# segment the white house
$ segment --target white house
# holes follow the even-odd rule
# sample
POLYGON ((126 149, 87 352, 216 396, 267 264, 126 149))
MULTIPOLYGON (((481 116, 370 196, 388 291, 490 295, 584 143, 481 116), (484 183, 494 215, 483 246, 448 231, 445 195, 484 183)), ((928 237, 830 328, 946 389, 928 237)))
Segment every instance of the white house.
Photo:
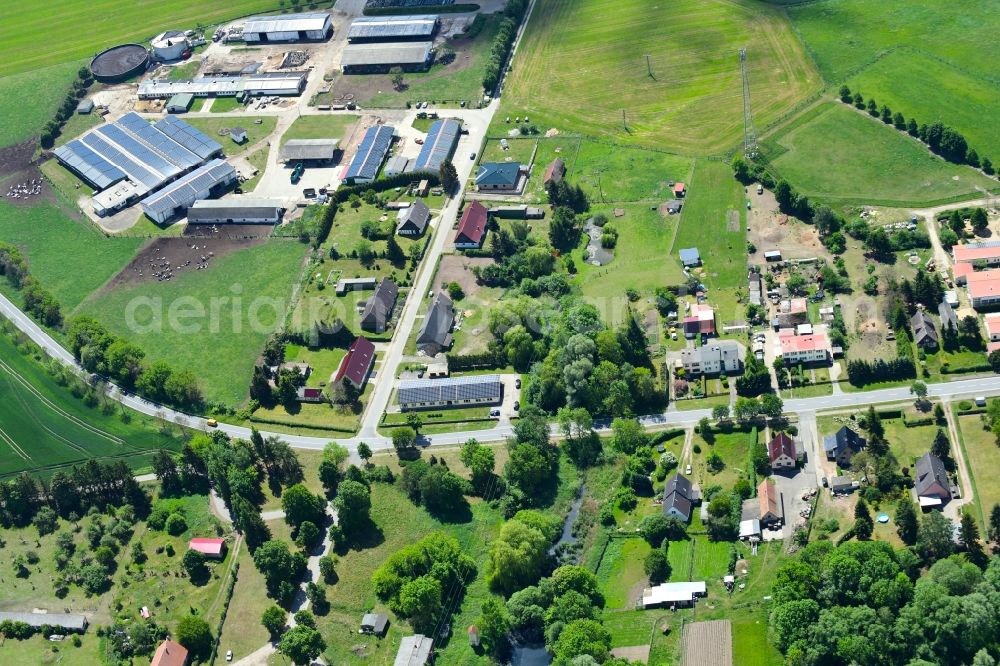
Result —
POLYGON ((681 361, 686 373, 690 375, 711 375, 738 372, 741 365, 741 351, 739 346, 736 342, 729 340, 720 340, 698 348, 685 348, 681 353, 681 361))

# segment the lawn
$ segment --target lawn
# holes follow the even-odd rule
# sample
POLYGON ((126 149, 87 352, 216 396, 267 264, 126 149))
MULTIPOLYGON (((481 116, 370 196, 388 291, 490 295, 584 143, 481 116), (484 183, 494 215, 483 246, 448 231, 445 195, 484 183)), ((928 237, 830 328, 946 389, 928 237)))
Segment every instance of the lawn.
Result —
POLYGON ((951 164, 932 154, 921 143, 869 116, 837 101, 831 101, 815 107, 781 130, 765 147, 765 153, 770 155, 774 169, 803 193, 815 199, 846 204, 857 203, 907 206, 926 205, 978 195, 976 187, 994 187, 997 183, 967 167, 951 164))
POLYGON ((69 640, 63 642, 55 643, 48 641, 46 637, 36 635, 27 640, 13 640, 5 641, 0 652, 6 663, 15 664, 37 664, 41 665, 58 664, 62 666, 90 666, 101 663, 103 655, 101 647, 102 639, 92 631, 81 636, 81 647, 75 648, 69 640))
POLYGON ((162 433, 153 418, 127 411, 109 402, 107 415, 100 406, 89 407, 47 373, 37 361, 24 355, 4 332, 0 337, 0 449, 0 477, 7 477, 26 470, 47 477, 57 469, 81 463, 89 459, 111 460, 120 459, 137 469, 145 470, 149 468, 153 451, 160 448, 180 449, 181 441, 170 425, 162 433), (122 414, 128 414, 129 423, 123 422, 122 414))
POLYGON ((700 275, 708 289, 708 302, 716 307, 719 320, 725 322, 742 317, 743 307, 737 303, 737 290, 744 288, 746 280, 746 235, 744 221, 744 195, 742 186, 733 177, 730 167, 724 162, 712 160, 698 160, 689 184, 685 204, 680 214, 680 225, 669 254, 669 261, 679 267, 679 249, 697 247, 703 262, 700 275))
POLYGON ((193 59, 185 63, 172 66, 168 68, 167 79, 175 81, 186 80, 194 78, 198 71, 201 65, 201 59, 193 59))
POLYGON ((214 98, 210 107, 209 112, 214 113, 223 113, 237 111, 241 111, 245 109, 246 105, 235 97, 218 97, 214 98))
MULTIPOLYGON (((912 117, 922 124, 940 121, 960 131, 982 155, 1000 156, 1000 121, 994 112, 1000 92, 997 82, 973 74, 967 69, 908 48, 892 51, 846 81, 852 91, 861 91, 866 100, 872 96, 880 106, 888 105, 894 113, 899 111, 908 119, 912 117)), ((975 66, 977 60, 966 64, 975 66)))
POLYGON ((649 544, 643 538, 616 538, 609 541, 596 573, 600 588, 605 597, 607 609, 629 609, 633 607, 630 601, 634 602, 636 593, 641 594, 641 588, 648 583, 643 567, 644 559, 651 549, 649 544))
POLYGON ((957 416, 957 423, 974 489, 975 502, 979 505, 981 524, 985 524, 985 520, 994 505, 1000 503, 1000 482, 997 477, 997 470, 1000 470, 1000 447, 996 443, 995 438, 990 432, 983 429, 979 415, 957 416))
POLYGON ((733 648, 732 652, 734 666, 779 666, 784 663, 782 655, 767 639, 767 616, 763 613, 753 614, 749 614, 731 618, 733 648))
MULTIPOLYGON (((45 124, 53 118, 75 78, 82 61, 75 61, 39 69, 19 75, 0 78, 0 147, 18 143, 38 134, 45 124)), ((8 22, 1 52, 8 57, 7 46, 15 35, 22 36, 20 32, 14 32, 8 22)), ((10 61, 7 57, 0 59, 0 74, 10 61)), ((46 49, 26 48, 23 53, 37 53, 46 49)), ((25 3, 22 7, 37 11, 42 8, 25 3)), ((41 12, 48 15, 50 11, 46 9, 41 12)), ((5 11, 12 11, 12 7, 7 6, 5 11)), ((37 38, 32 34, 32 40, 37 38)))
POLYGON ((221 145, 226 156, 231 157, 243 153, 251 147, 270 136, 275 130, 277 119, 272 116, 248 116, 239 118, 233 117, 188 117, 183 120, 201 131, 221 145), (247 132, 247 141, 242 144, 236 144, 227 136, 219 133, 223 130, 227 130, 238 126, 243 127, 247 132), (261 120, 261 124, 256 124, 255 120, 261 120))
MULTIPOLYGON (((887 440, 901 467, 912 467, 917 460, 929 451, 938 427, 934 425, 907 427, 901 419, 883 419, 887 440)), ((922 418, 911 413, 911 418, 922 418)), ((947 427, 944 431, 947 435, 947 427)))
POLYGON ((273 240, 265 244, 243 249, 215 259, 207 270, 182 272, 170 282, 120 285, 96 294, 81 306, 81 310, 98 318, 113 332, 137 343, 146 351, 147 359, 166 361, 176 368, 186 368, 196 373, 206 400, 235 405, 246 399, 251 370, 267 337, 284 323, 292 284, 298 280, 304 248, 297 242, 273 240), (184 326, 170 325, 169 317, 162 316, 179 302, 185 307, 203 307, 201 319, 185 320, 184 326), (129 303, 146 303, 152 297, 151 306, 130 310, 129 303), (133 327, 129 325, 128 311, 134 315, 133 327), (153 312, 159 312, 159 320, 153 320, 153 312))
POLYGON ((13 206, 0 200, 0 240, 14 244, 21 249, 28 261, 31 274, 53 293, 61 305, 64 313, 72 311, 91 293, 127 264, 144 241, 136 238, 109 238, 100 233, 90 222, 73 217, 54 203, 39 203, 27 209, 13 206))
POLYGON ((275 603, 264 594, 265 586, 264 578, 255 565, 249 550, 244 545, 237 558, 239 569, 236 583, 231 601, 231 612, 228 613, 219 638, 219 648, 223 654, 228 650, 233 650, 234 660, 238 661, 267 643, 269 637, 260 620, 265 609, 275 603))
POLYGON ((359 117, 355 115, 343 114, 320 116, 299 116, 282 136, 281 141, 282 145, 289 140, 314 139, 339 139, 343 143, 347 135, 347 130, 353 127, 359 117))
POLYGON ((60 136, 55 141, 56 146, 62 145, 69 141, 78 137, 91 128, 103 124, 104 120, 102 116, 95 111, 88 114, 80 114, 74 113, 63 125, 60 136))
MULTIPOLYGON (((4 15, 6 33, 0 53, 0 76, 39 69, 52 64, 87 58, 112 45, 132 41, 146 41, 167 26, 182 30, 211 24, 233 18, 278 9, 279 3, 274 0, 236 0, 232 2, 207 4, 200 0, 153 0, 137 3, 126 0, 65 0, 59 3, 59 12, 53 12, 49 5, 33 3, 7 4, 4 15), (38 35, 45 35, 44 47, 39 47, 38 35)), ((333 3, 319 2, 325 8, 333 3)))
POLYGON ((583 187, 591 201, 608 203, 644 201, 662 202, 673 198, 670 183, 683 182, 690 178, 693 164, 690 158, 659 150, 621 146, 585 139, 580 142, 578 151, 574 159, 568 163, 571 167, 567 176, 570 181, 583 187))
POLYGON ((742 139, 742 103, 738 46, 746 46, 749 52, 749 72, 758 128, 778 118, 820 88, 819 76, 780 8, 747 0, 686 0, 657 4, 642 0, 554 0, 536 5, 504 90, 504 115, 526 115, 544 131, 550 127, 614 137, 624 142, 653 146, 667 145, 685 154, 708 154, 732 147, 742 139), (627 131, 623 125, 622 109, 626 114, 627 131))
POLYGON ((714 485, 720 485, 724 488, 731 488, 736 481, 748 471, 748 459, 754 432, 736 431, 728 433, 718 431, 714 436, 714 443, 710 444, 699 435, 695 435, 694 442, 701 447, 701 454, 693 454, 692 465, 694 475, 703 488, 714 485), (723 459, 724 466, 719 472, 711 472, 707 467, 706 461, 713 451, 723 459))

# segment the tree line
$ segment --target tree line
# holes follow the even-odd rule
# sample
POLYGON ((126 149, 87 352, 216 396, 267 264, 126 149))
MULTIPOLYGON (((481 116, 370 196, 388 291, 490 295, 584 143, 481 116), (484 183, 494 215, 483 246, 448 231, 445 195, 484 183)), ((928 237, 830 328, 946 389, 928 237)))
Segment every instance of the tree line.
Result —
POLYGON ((54 145, 55 139, 60 136, 64 123, 75 113, 80 99, 86 96, 87 91, 93 82, 93 75, 88 67, 80 67, 74 80, 56 113, 54 118, 47 123, 40 134, 40 143, 43 149, 49 149, 54 145))
POLYGON ((529 6, 529 0, 509 0, 503 12, 500 27, 494 39, 482 81, 483 89, 488 92, 493 91, 500 82, 504 66, 513 46, 519 26, 523 20, 529 6))
POLYGON ((6 276, 9 283, 13 288, 21 292, 24 302, 24 309, 37 320, 47 327, 56 328, 62 325, 63 319, 59 303, 52 294, 39 283, 30 273, 28 265, 19 249, 8 243, 0 242, 0 275, 6 276))

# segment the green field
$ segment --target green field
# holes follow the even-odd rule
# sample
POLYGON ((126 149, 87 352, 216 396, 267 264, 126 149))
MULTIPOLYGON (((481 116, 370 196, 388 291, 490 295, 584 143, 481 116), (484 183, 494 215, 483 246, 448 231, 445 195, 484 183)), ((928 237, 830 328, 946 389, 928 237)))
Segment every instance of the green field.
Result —
MULTIPOLYGON (((7 3, 4 12, 5 36, 0 51, 0 76, 38 69, 52 64, 88 58, 105 48, 125 42, 148 40, 168 26, 181 30, 208 25, 257 12, 273 11, 284 5, 274 0, 238 0, 222 3, 208 3, 198 0, 149 0, 138 3, 125 0, 62 0, 56 12, 51 5, 35 3, 7 3), (44 43, 39 43, 39 35, 45 35, 44 43)), ((325 8, 333 3, 319 2, 325 8)))
MULTIPOLYGON (((45 124, 53 118, 76 76, 77 72, 83 61, 57 65, 18 75, 0 78, 0 147, 18 143, 38 134, 45 124)), ((12 33, 6 31, 4 44, 0 49, 6 56, 6 43, 12 33)), ((7 59, 0 59, 0 63, 7 63, 7 59)), ((4 65, 0 64, 0 73, 4 65)))
POLYGON ((208 270, 183 272, 170 282, 120 285, 96 294, 81 306, 81 310, 97 317, 113 332, 142 346, 150 360, 165 360, 175 367, 191 369, 196 375, 207 400, 236 405, 246 399, 251 369, 268 335, 283 322, 292 284, 299 278, 304 248, 297 242, 273 240, 265 244, 240 250, 214 260, 208 270), (187 297, 202 305, 209 316, 194 320, 195 332, 184 333, 169 324, 168 309, 176 300, 187 297), (153 330, 132 333, 127 323, 126 309, 133 298, 160 297, 163 308, 162 326, 151 326, 150 311, 147 307, 136 311, 136 324, 153 330), (236 308, 229 299, 218 304, 215 326, 211 314, 215 298, 229 296, 238 292, 241 298, 236 308))
POLYGON ((890 53, 847 80, 846 84, 854 91, 861 91, 865 99, 874 98, 880 106, 887 105, 895 112, 902 112, 907 119, 914 117, 920 124, 940 121, 961 131, 980 155, 1000 156, 1000 121, 994 113, 1000 96, 1000 84, 969 73, 965 68, 948 63, 923 53, 909 49, 900 49, 890 53))
POLYGON ((130 260, 142 243, 142 239, 104 237, 89 221, 71 219, 64 210, 52 203, 40 203, 28 209, 19 208, 0 200, 0 240, 14 244, 21 249, 28 261, 31 274, 53 293, 66 313, 70 312, 92 292, 103 284, 130 260))
POLYGON ((643 560, 652 548, 643 538, 632 538, 630 539, 612 539, 606 548, 596 575, 606 602, 606 609, 627 609, 632 608, 629 597, 639 583, 649 583, 643 569, 643 560))
MULTIPOLYGON (((608 202, 665 201, 673 198, 670 182, 683 182, 690 178, 693 164, 691 159, 676 154, 639 148, 624 147, 585 139, 580 144, 578 152, 572 162, 572 170, 568 172, 568 178, 584 188, 592 202, 608 202)), ((540 166, 543 170, 548 162, 541 162, 540 166)))
POLYGON ((978 195, 976 187, 993 187, 997 183, 966 167, 951 164, 932 154, 919 142, 840 102, 829 102, 817 106, 780 131, 773 140, 777 147, 766 146, 773 168, 803 193, 817 200, 846 203, 859 202, 888 205, 926 205, 978 195))
POLYGON ((161 432, 153 419, 130 411, 131 422, 127 424, 121 420, 122 408, 113 405, 106 415, 99 406, 89 407, 44 370, 36 360, 23 355, 6 333, 0 333, 0 454, 0 478, 26 470, 47 476, 59 468, 66 467, 94 458, 107 460, 120 459, 137 468, 144 469, 149 466, 152 452, 159 448, 179 448, 180 442, 173 434, 161 432))
POLYGON ((335 138, 343 142, 347 138, 346 131, 353 126, 359 117, 354 115, 339 114, 326 116, 299 116, 282 136, 281 141, 282 145, 289 140, 310 139, 326 139, 335 138))
POLYGON ((220 144, 228 157, 241 154, 273 133, 278 119, 272 116, 257 117, 249 116, 237 118, 228 117, 200 117, 184 118, 185 122, 200 130, 220 144), (247 141, 242 144, 236 144, 228 136, 220 134, 220 130, 233 128, 238 126, 243 127, 247 132, 247 141), (254 120, 261 120, 261 124, 256 124, 254 120))
POLYGON ((738 47, 748 48, 752 96, 758 127, 778 118, 820 88, 820 78, 780 8, 748 0, 686 0, 657 4, 642 0, 552 0, 536 5, 504 91, 504 115, 525 115, 544 132, 548 127, 614 137, 626 143, 638 143, 697 155, 728 149, 742 137, 742 104, 738 47), (623 128, 622 109, 626 112, 628 131, 623 128), (649 55, 652 77, 647 70, 645 55, 649 55))
POLYGON ((965 473, 971 473, 976 503, 981 511, 980 519, 985 521, 994 505, 1000 503, 1000 481, 995 473, 1000 467, 1000 446, 996 445, 995 437, 988 431, 984 430, 979 415, 956 417, 968 468, 965 473))

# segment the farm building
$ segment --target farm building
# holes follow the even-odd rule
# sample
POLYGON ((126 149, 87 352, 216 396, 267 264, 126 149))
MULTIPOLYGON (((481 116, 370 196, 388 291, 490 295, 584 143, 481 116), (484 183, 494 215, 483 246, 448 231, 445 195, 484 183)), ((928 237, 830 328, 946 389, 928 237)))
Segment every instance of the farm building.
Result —
POLYGON ((410 170, 410 166, 411 160, 401 155, 397 155, 387 159, 383 174, 388 177, 404 173, 410 170))
POLYGON ((474 200, 464 211, 459 223, 454 242, 454 246, 458 249, 477 249, 482 247, 488 220, 488 210, 480 203, 474 200))
POLYGON ((92 199, 94 210, 99 216, 109 214, 156 190, 196 168, 209 158, 221 154, 222 146, 181 120, 168 116, 152 125, 135 113, 128 113, 115 122, 100 126, 53 150, 58 161, 99 192, 92 199))
POLYGON ((358 337, 351 346, 342 360, 334 377, 334 384, 346 379, 356 388, 361 390, 366 382, 373 366, 375 355, 375 347, 370 341, 363 337, 358 337))
POLYGON ((479 375, 440 379, 427 379, 405 380, 400 383, 398 391, 398 401, 401 409, 405 410, 495 404, 501 400, 502 386, 499 375, 479 375))
POLYGON ((681 362, 687 374, 694 375, 711 375, 738 372, 741 366, 742 349, 738 343, 730 340, 723 340, 696 348, 686 348, 681 351, 681 362))
POLYGON ((383 636, 387 630, 389 622, 388 616, 383 613, 365 613, 360 624, 360 633, 378 636, 383 636))
POLYGON ((348 42, 353 43, 427 41, 432 40, 439 26, 439 17, 434 15, 407 15, 393 16, 379 16, 361 17, 352 21, 348 34, 348 42))
POLYGON ((230 139, 236 144, 241 145, 248 141, 248 134, 246 129, 239 126, 237 126, 230 129, 229 134, 230 139))
POLYGON ((209 198, 222 192, 237 181, 237 173, 234 167, 222 159, 217 158, 142 200, 140 204, 145 214, 156 223, 162 223, 176 216, 181 215, 197 200, 209 198))
POLYGON ((344 48, 341 59, 341 69, 346 74, 353 74, 387 72, 394 67, 398 67, 407 72, 427 71, 433 60, 433 43, 429 41, 415 42, 349 44, 344 48))
POLYGON ((250 96, 292 96, 301 94, 304 89, 307 78, 307 72, 270 72, 245 76, 210 76, 184 80, 152 79, 140 82, 137 94, 139 99, 168 99, 177 94, 190 94, 195 97, 231 97, 243 95, 250 96))
POLYGON ((46 625, 59 630, 70 632, 84 632, 89 624, 86 615, 67 613, 43 613, 2 611, 0 615, 0 621, 22 622, 36 628, 46 625))
POLYGON ((780 432, 771 439, 768 444, 768 455, 770 466, 774 470, 794 468, 796 465, 797 457, 796 446, 794 440, 784 432, 780 432))
POLYGON ((475 179, 476 189, 480 191, 504 191, 508 192, 517 190, 524 170, 523 165, 517 162, 489 163, 480 164, 475 179))
POLYGON ((978 243, 958 244, 953 246, 952 251, 955 264, 981 264, 987 266, 993 266, 1000 265, 1000 242, 996 241, 987 241, 978 243))
POLYGON ((285 162, 329 162, 333 160, 339 143, 339 139, 292 139, 285 142, 280 148, 280 159, 285 162))
POLYGON ((808 307, 808 301, 804 298, 792 298, 780 301, 775 319, 779 328, 784 327, 793 327, 809 322, 808 307))
POLYGON ((700 266, 701 264, 700 254, 697 248, 684 248, 679 251, 679 256, 683 266, 686 268, 700 266))
POLYGON ((226 553, 227 545, 224 539, 220 538, 193 538, 189 540, 188 548, 200 553, 207 558, 220 560, 224 558, 226 553))
POLYGON ((759 518, 761 525, 767 526, 781 523, 783 514, 780 494, 774 481, 769 478, 765 478, 758 486, 757 490, 760 509, 760 514, 759 518))
POLYGON ((168 113, 185 113, 189 111, 194 101, 194 96, 189 93, 179 93, 170 97, 165 106, 165 111, 168 113))
POLYGON ((431 125, 426 139, 417 158, 413 163, 412 170, 419 171, 429 171, 438 172, 443 162, 451 159, 457 146, 461 132, 461 123, 454 119, 441 119, 431 125))
POLYGON ((425 666, 433 661, 433 639, 421 634, 415 634, 417 635, 407 636, 402 639, 394 661, 394 666, 425 666))
POLYGON ((427 227, 430 219, 430 211, 426 204, 419 200, 415 200, 409 207, 400 210, 397 216, 397 222, 396 233, 402 235, 410 237, 417 237, 423 234, 427 227))
POLYGON ((183 32, 176 30, 169 30, 156 36, 150 42, 152 58, 162 62, 168 62, 181 59, 184 54, 189 48, 189 44, 183 32))
POLYGON ((674 516, 686 522, 690 519, 692 507, 700 503, 700 491, 685 477, 679 473, 675 473, 665 481, 663 495, 663 513, 669 516, 674 516))
POLYGON ((374 290, 377 284, 376 277, 361 278, 341 279, 336 283, 335 290, 337 295, 342 296, 351 291, 374 290))
POLYGON ((915 465, 914 491, 921 509, 933 507, 938 507, 950 500, 952 496, 951 486, 945 466, 941 459, 928 452, 918 460, 915 465))
POLYGON ((674 606, 681 607, 689 607, 693 605, 696 599, 707 595, 707 587, 704 581, 684 582, 666 583, 645 589, 643 593, 642 602, 643 609, 674 606))
POLYGON ((933 320, 922 310, 918 310, 911 318, 910 323, 913 334, 914 342, 920 347, 925 349, 936 348, 939 343, 939 338, 938 333, 934 327, 933 320))
POLYGON ((143 45, 133 43, 114 46, 99 53, 91 60, 90 68, 97 80, 102 82, 111 83, 122 81, 142 73, 146 70, 150 60, 149 52, 143 45))
POLYGON ((824 440, 824 448, 828 460, 835 460, 842 467, 848 467, 852 457, 866 447, 867 441, 855 432, 846 426, 842 426, 836 433, 826 436, 824 440))
POLYGON ((344 181, 349 184, 367 183, 373 181, 386 158, 394 135, 394 127, 386 125, 375 125, 367 130, 361 142, 344 175, 344 181))
POLYGON ((555 158, 547 167, 543 177, 543 185, 547 187, 549 183, 556 183, 561 182, 566 172, 565 162, 560 158, 555 158))
POLYGON ((285 210, 285 205, 283 201, 275 199, 256 198, 248 196, 240 196, 226 199, 205 199, 195 201, 187 211, 187 219, 190 224, 222 224, 226 223, 247 224, 275 224, 279 222, 285 210))
POLYGON ((188 650, 177 642, 167 639, 162 642, 157 648, 151 661, 150 666, 187 666, 188 650))
POLYGON ((522 204, 520 205, 507 205, 490 208, 488 212, 498 218, 505 219, 544 219, 544 210, 536 207, 532 207, 522 204))
POLYGON ((715 313, 713 308, 706 304, 696 304, 692 305, 688 314, 683 320, 683 328, 685 337, 692 338, 698 335, 714 335, 716 331, 715 322, 715 313))
POLYGON ((739 539, 746 539, 759 538, 761 535, 761 527, 759 519, 748 519, 740 522, 739 527, 739 539))
POLYGON ((451 346, 452 340, 451 332, 455 315, 452 301, 448 294, 442 291, 438 291, 426 315, 422 326, 416 340, 417 350, 428 356, 434 356, 451 346))
POLYGON ((360 324, 362 329, 376 333, 383 333, 391 320, 398 295, 398 287, 390 278, 383 278, 376 288, 372 296, 368 299, 361 316, 360 324))
POLYGON ((249 44, 283 42, 281 43, 312 41, 320 41, 328 38, 333 34, 332 17, 327 13, 303 13, 297 14, 258 16, 247 18, 243 26, 243 40, 249 44))

